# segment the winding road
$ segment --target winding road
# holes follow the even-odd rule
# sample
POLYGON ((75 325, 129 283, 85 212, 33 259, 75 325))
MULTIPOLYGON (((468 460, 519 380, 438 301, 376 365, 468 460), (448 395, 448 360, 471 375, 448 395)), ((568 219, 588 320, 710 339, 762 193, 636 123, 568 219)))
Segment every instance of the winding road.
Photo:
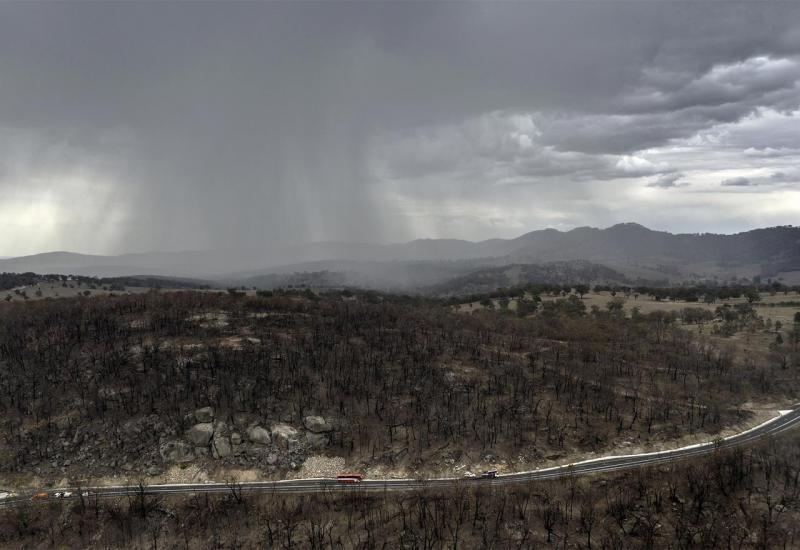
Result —
POLYGON ((301 493, 356 490, 363 491, 403 491, 430 488, 447 488, 465 484, 492 485, 517 484, 565 477, 623 470, 698 457, 722 449, 746 446, 781 434, 800 425, 800 403, 790 410, 781 411, 779 415, 753 428, 722 439, 675 449, 637 454, 609 456, 558 466, 523 472, 501 474, 494 478, 374 479, 366 479, 356 485, 344 485, 331 478, 300 479, 234 483, 202 483, 168 484, 139 486, 135 485, 74 488, 54 488, 39 492, 37 497, 32 496, 37 492, 30 491, 15 493, 9 490, 0 490, 0 507, 17 505, 24 502, 49 502, 60 499, 78 499, 80 491, 93 498, 100 498, 138 495, 141 491, 148 495, 208 493, 228 493, 232 491, 278 493, 301 493))

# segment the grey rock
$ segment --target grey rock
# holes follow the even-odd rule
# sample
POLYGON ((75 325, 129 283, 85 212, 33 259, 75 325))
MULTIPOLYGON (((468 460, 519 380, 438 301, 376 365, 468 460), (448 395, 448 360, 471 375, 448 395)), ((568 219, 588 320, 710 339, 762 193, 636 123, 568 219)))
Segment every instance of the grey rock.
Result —
POLYGON ((226 458, 232 454, 232 448, 229 439, 226 437, 214 437, 212 444, 212 454, 215 459, 226 458))
POLYGON ((275 453, 271 453, 267 456, 266 460, 267 464, 272 465, 276 464, 278 461, 279 456, 275 453))
POLYGON ((239 445, 242 443, 242 439, 241 434, 235 432, 233 433, 232 433, 230 438, 232 446, 233 445, 239 445))
POLYGON ((248 427, 253 423, 253 416, 247 413, 237 413, 233 415, 233 422, 235 426, 241 430, 244 430, 248 427))
POLYGON ((250 458, 254 459, 258 459, 263 453, 265 449, 261 446, 252 446, 254 447, 249 447, 245 449, 245 455, 250 458))
POLYGON ((221 421, 217 420, 213 422, 214 431, 214 435, 223 435, 228 436, 230 432, 227 424, 221 421))
POLYGON ((86 426, 78 426, 75 431, 72 441, 72 445, 76 445, 80 444, 83 440, 87 431, 86 426))
POLYGON ((207 423, 212 421, 214 417, 214 411, 212 407, 205 407, 195 410, 194 416, 198 423, 207 423))
POLYGON ((314 433, 323 433, 332 431, 333 427, 321 416, 306 416, 303 420, 304 425, 306 429, 314 433))
POLYGON ((214 426, 210 423, 201 423, 195 425, 187 431, 187 438, 196 446, 208 446, 214 433, 214 426))
POLYGON ((188 462, 194 459, 191 446, 186 442, 179 440, 170 440, 162 444, 159 448, 159 454, 164 462, 188 462))
POLYGON ((308 432, 306 435, 306 441, 309 447, 316 449, 324 448, 329 444, 329 440, 327 435, 322 433, 317 433, 308 432))
POLYGON ((250 441, 256 444, 263 445, 268 445, 271 441, 270 432, 264 428, 260 426, 253 426, 247 430, 247 436, 250 441))
POLYGON ((297 443, 298 433, 296 429, 284 423, 279 423, 272 426, 271 433, 273 439, 278 446, 285 448, 293 447, 297 443))

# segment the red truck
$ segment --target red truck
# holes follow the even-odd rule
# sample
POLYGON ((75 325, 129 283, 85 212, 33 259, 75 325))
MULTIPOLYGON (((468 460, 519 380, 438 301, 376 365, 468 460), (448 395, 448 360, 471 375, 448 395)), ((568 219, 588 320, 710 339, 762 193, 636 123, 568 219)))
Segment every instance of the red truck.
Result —
POLYGON ((337 475, 337 482, 341 484, 353 484, 360 483, 363 479, 363 475, 359 473, 341 473, 337 475))

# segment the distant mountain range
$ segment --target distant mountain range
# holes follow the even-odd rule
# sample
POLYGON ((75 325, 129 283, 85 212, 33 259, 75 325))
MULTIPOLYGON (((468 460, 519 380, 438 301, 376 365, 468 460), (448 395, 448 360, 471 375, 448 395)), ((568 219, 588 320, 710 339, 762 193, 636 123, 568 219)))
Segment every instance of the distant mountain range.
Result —
POLYGON ((715 278, 722 280, 751 276, 794 278, 800 277, 800 227, 785 226, 759 229, 731 235, 713 234, 675 234, 651 230, 636 223, 625 223, 602 229, 583 227, 564 232, 551 229, 530 232, 514 239, 494 239, 477 242, 449 239, 422 239, 404 243, 381 245, 357 243, 318 243, 261 250, 197 251, 171 253, 153 253, 104 256, 57 252, 0 260, 0 272, 60 273, 109 277, 146 275, 208 279, 227 284, 278 286, 282 281, 304 272, 316 272, 314 280, 330 279, 332 285, 350 284, 386 288, 416 288, 434 285, 481 270, 533 264, 554 264, 559 268, 522 271, 526 273, 549 273, 600 274, 609 279, 614 272, 629 280, 676 281, 715 278), (555 262, 588 262, 568 268, 555 262), (603 271, 596 267, 587 268, 589 262, 612 271, 603 271))

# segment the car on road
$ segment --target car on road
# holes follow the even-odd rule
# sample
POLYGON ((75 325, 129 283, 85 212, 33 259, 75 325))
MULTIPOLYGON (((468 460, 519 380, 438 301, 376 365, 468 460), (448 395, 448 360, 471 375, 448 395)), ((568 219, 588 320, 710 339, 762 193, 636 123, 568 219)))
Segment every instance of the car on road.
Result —
POLYGON ((489 470, 481 473, 477 474, 470 472, 466 472, 463 476, 467 479, 481 480, 482 479, 493 479, 497 477, 497 470, 489 470))

